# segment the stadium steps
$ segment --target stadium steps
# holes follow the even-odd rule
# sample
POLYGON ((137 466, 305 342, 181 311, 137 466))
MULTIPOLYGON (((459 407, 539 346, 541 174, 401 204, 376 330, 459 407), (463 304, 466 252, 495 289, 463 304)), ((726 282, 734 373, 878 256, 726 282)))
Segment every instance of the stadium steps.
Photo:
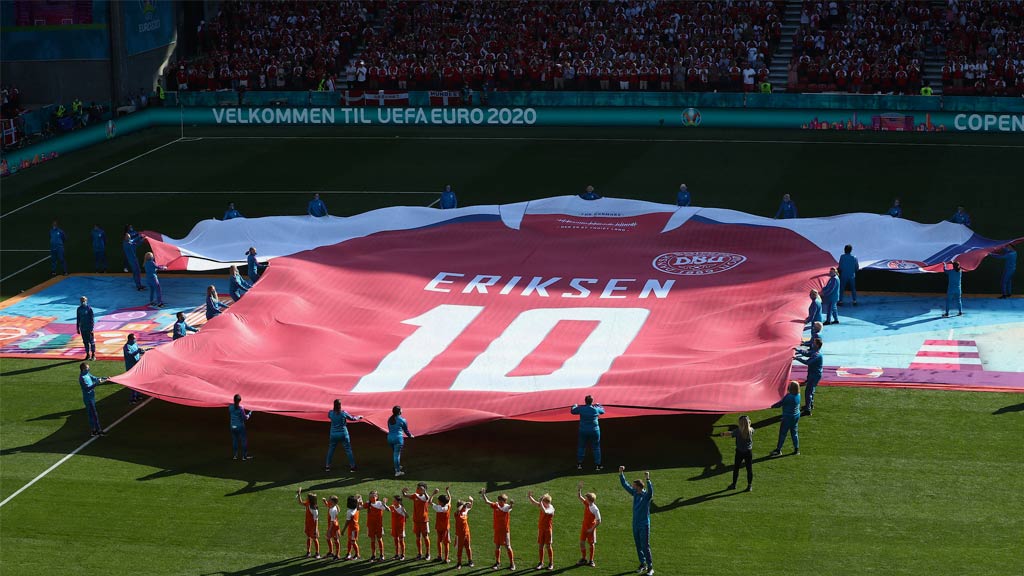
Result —
POLYGON ((793 35, 798 31, 802 6, 802 2, 794 2, 786 3, 784 10, 782 25, 782 38, 773 56, 769 80, 772 85, 773 92, 786 92, 788 80, 788 68, 793 56, 793 35))
MULTIPOLYGON (((942 87, 941 69, 945 61, 946 49, 944 45, 929 45, 926 51, 926 55, 922 70, 922 80, 929 80, 935 96, 943 93, 942 87)), ((945 0, 931 0, 931 6, 932 10, 939 9, 943 11, 947 8, 945 0)), ((942 26, 941 22, 937 25, 942 26)))

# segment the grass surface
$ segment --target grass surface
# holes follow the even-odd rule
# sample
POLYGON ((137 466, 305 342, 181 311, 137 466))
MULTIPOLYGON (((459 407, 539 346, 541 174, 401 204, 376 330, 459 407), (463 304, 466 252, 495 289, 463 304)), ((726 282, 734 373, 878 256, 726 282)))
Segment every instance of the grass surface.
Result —
MULTIPOLYGON (((598 569, 585 573, 624 574, 636 566, 630 531, 630 502, 613 474, 574 471, 574 425, 501 422, 409 441, 405 461, 410 474, 400 483, 389 477, 390 455, 383 433, 367 426, 353 425, 353 441, 360 467, 358 474, 321 472, 328 426, 257 413, 249 428, 253 462, 230 461, 226 410, 202 410, 153 401, 3 507, 0 546, 5 575, 47 573, 57 564, 76 574, 441 574, 442 566, 327 564, 295 558, 303 549, 302 510, 293 500, 299 484, 325 496, 380 491, 388 496, 421 480, 439 488, 450 482, 456 499, 477 493, 482 486, 514 497, 512 537, 521 569, 536 564, 536 510, 527 503, 526 491, 551 492, 556 507, 555 542, 557 568, 575 562, 581 510, 574 497, 577 479, 596 492, 605 522, 599 531, 598 569)), ((652 518, 654 559, 661 574, 752 574, 784 566, 788 574, 1010 574, 1019 571, 1021 491, 1019 432, 1024 421, 1024 397, 1006 394, 827 388, 820 392, 815 415, 801 421, 802 455, 767 459, 779 429, 775 410, 750 414, 759 430, 755 445, 755 492, 723 491, 731 479, 732 440, 710 437, 735 419, 688 415, 604 421, 606 464, 627 466, 630 478, 649 468, 656 488, 652 518)), ((5 498, 89 438, 73 363, 4 359, 0 406, 2 457, 0 495, 5 498)), ((491 563, 490 510, 480 506, 470 514, 478 574, 491 563)), ((126 390, 111 386, 100 389, 99 412, 106 425, 128 411, 126 390)), ((121 364, 96 362, 95 374, 119 373, 121 364)), ((337 455, 335 470, 346 470, 343 454, 337 455)))

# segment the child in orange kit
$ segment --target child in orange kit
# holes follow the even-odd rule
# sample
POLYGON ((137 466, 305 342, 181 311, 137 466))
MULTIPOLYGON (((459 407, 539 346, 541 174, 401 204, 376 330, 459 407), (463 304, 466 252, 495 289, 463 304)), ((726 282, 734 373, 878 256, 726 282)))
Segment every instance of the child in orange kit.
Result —
POLYGON ((532 492, 528 492, 528 497, 532 503, 540 508, 538 523, 539 562, 534 570, 540 570, 544 568, 544 562, 545 550, 547 551, 549 560, 547 566, 547 570, 553 570, 553 517, 555 510, 551 502, 551 496, 548 494, 544 494, 539 501, 533 498, 532 492))
POLYGON ((315 493, 309 493, 304 501, 302 497, 302 489, 300 486, 297 493, 297 500, 299 504, 305 508, 305 524, 304 528, 306 537, 306 558, 310 557, 310 552, 311 548, 315 543, 315 558, 320 559, 320 550, 318 524, 319 513, 317 505, 317 497, 315 493))
POLYGON ((495 563, 491 568, 495 570, 500 568, 501 547, 506 547, 510 563, 509 570, 515 570, 514 554, 510 539, 510 513, 514 503, 506 494, 500 495, 496 501, 490 501, 487 497, 485 488, 480 491, 485 501, 493 510, 493 526, 494 534, 493 541, 495 545, 495 563))

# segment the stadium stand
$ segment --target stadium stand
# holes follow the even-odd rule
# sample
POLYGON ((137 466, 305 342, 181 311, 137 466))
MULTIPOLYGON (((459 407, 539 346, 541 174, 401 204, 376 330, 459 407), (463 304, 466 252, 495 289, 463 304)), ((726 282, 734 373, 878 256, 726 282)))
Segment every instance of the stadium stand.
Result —
POLYGON ((321 80, 338 75, 346 66, 354 50, 373 29, 367 25, 374 3, 350 1, 334 2, 287 1, 283 2, 223 2, 216 18, 201 24, 198 30, 200 53, 197 57, 173 65, 167 76, 168 90, 175 91, 234 89, 303 90, 317 89, 321 80))
POLYGON ((1007 1, 990 2, 949 0, 944 11, 941 39, 945 41, 945 61, 942 67, 942 83, 945 94, 958 95, 1015 96, 1024 94, 1024 3, 1007 1))

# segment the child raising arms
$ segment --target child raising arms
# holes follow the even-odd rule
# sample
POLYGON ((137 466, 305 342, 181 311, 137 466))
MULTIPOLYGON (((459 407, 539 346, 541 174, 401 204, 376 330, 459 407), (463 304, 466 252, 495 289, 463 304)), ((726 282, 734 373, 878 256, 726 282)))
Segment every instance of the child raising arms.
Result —
POLYGON ((585 494, 582 493, 583 481, 578 482, 578 497, 584 508, 584 514, 580 537, 580 543, 581 557, 577 565, 584 565, 595 566, 594 557, 597 537, 596 532, 597 528, 601 523, 600 509, 596 505, 596 494, 592 492, 585 494), (587 548, 589 544, 589 558, 588 560, 587 548))
POLYGON ((510 539, 510 513, 514 503, 506 494, 500 495, 496 501, 490 501, 486 494, 486 489, 481 489, 480 493, 485 501, 493 510, 493 528, 494 534, 493 541, 495 545, 495 563, 491 568, 495 570, 500 568, 501 547, 506 547, 510 563, 509 570, 515 570, 514 555, 510 539))
POLYGON ((299 504, 305 508, 306 557, 310 557, 310 552, 311 548, 315 543, 315 558, 320 559, 320 550, 318 524, 319 513, 317 505, 317 497, 315 493, 307 493, 305 501, 302 497, 302 489, 300 486, 297 492, 297 500, 299 504))
POLYGON ((539 501, 533 497, 532 492, 528 492, 528 497, 531 503, 539 507, 540 511, 538 522, 539 563, 534 570, 540 570, 544 568, 544 562, 545 550, 547 551, 549 561, 547 567, 548 570, 553 570, 553 549, 552 545, 553 537, 553 517, 555 510, 552 504, 551 496, 548 494, 544 494, 539 501))
MULTIPOLYGON (((444 494, 437 497, 437 504, 432 505, 435 512, 435 528, 437 535, 437 562, 449 563, 450 559, 450 504, 451 500, 450 487, 446 486, 444 494)), ((437 495, 440 490, 435 488, 432 494, 437 495)))
POLYGON ((457 560, 456 569, 461 569, 462 565, 462 556, 464 549, 467 555, 467 567, 474 567, 471 545, 471 538, 468 520, 468 514, 472 507, 474 502, 473 498, 469 497, 467 501, 458 501, 456 507, 455 525, 457 549, 457 560))
POLYGON ((384 561, 383 540, 384 533, 383 526, 383 517, 384 511, 388 509, 386 497, 382 502, 379 498, 379 494, 377 490, 372 490, 369 494, 369 501, 363 504, 363 508, 367 509, 367 529, 370 542, 371 555, 369 559, 371 562, 376 561, 384 561), (379 557, 374 555, 379 553, 379 557))
POLYGON ((322 499, 323 504, 327 507, 329 515, 328 526, 328 541, 329 551, 327 556, 337 560, 340 555, 340 532, 339 515, 340 511, 338 505, 339 499, 336 495, 332 495, 329 501, 326 499, 322 499))

